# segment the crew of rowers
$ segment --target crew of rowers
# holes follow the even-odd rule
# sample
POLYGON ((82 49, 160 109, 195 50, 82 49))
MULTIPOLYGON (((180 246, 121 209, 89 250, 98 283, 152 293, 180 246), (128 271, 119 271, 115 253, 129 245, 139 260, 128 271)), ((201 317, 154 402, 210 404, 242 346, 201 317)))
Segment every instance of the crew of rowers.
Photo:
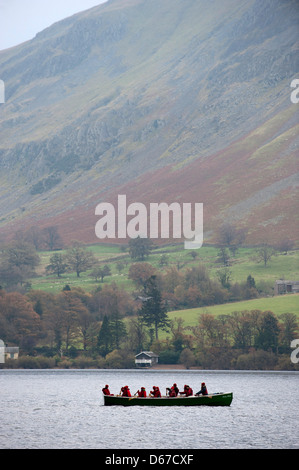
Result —
MULTIPOLYGON (((180 395, 183 395, 187 397, 193 396, 193 392, 192 388, 188 385, 184 385, 184 391, 180 392, 175 382, 170 388, 166 388, 166 394, 170 397, 176 397, 180 395)), ((149 392, 149 396, 158 398, 161 397, 161 393, 159 387, 153 385, 153 390, 149 392)), ((127 385, 123 387, 122 386, 120 394, 123 397, 132 397, 129 387, 127 385)), ((194 396, 204 395, 208 395, 208 391, 206 386, 204 382, 201 385, 201 389, 194 396)), ((133 396, 143 397, 147 397, 145 387, 141 387, 141 389, 136 392, 133 396)), ((102 391, 104 395, 112 395, 109 389, 109 385, 105 385, 102 391)))

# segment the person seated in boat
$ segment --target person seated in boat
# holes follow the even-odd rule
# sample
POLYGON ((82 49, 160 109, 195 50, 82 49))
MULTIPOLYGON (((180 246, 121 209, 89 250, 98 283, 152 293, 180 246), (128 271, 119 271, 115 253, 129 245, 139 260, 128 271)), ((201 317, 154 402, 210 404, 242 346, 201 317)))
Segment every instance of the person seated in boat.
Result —
POLYGON ((102 390, 103 394, 105 395, 109 395, 113 396, 113 394, 111 394, 109 389, 109 385, 105 385, 105 386, 102 390))
POLYGON ((161 397, 161 393, 159 389, 159 387, 155 386, 153 386, 153 391, 150 392, 150 394, 154 397, 161 397))
POLYGON ((204 382, 201 385, 201 390, 194 395, 199 396, 200 394, 204 395, 208 395, 208 391, 206 386, 204 382))
POLYGON ((121 388, 122 396, 125 397, 131 397, 131 393, 129 388, 127 385, 121 388))
POLYGON ((186 397, 191 396, 193 395, 193 391, 191 387, 188 385, 184 385, 184 391, 179 393, 182 395, 185 395, 186 397))
POLYGON ((168 391, 170 397, 175 397, 179 394, 179 390, 176 383, 175 382, 171 388, 167 388, 166 390, 168 391))
POLYGON ((140 392, 139 390, 137 391, 138 397, 146 397, 146 392, 145 387, 141 387, 141 388, 140 392))

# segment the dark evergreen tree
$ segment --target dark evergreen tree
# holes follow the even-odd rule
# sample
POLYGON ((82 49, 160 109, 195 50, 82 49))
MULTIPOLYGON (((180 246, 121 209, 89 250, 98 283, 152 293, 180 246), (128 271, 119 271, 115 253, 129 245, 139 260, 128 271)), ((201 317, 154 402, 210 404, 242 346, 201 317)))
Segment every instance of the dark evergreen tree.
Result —
POLYGON ((256 288, 255 279, 250 275, 248 275, 246 283, 247 287, 252 288, 256 288))
POLYGON ((40 316, 42 316, 43 312, 43 309, 42 304, 40 299, 38 299, 35 304, 34 307, 34 311, 40 316))
POLYGON ((110 323, 108 317, 105 315, 103 319, 103 322, 100 330, 98 336, 97 345, 98 353, 105 357, 108 353, 112 351, 111 342, 111 334, 110 323))
POLYGON ((154 275, 147 280, 144 285, 143 302, 141 310, 139 312, 145 323, 149 326, 154 326, 156 339, 158 339, 158 328, 166 329, 170 326, 170 322, 167 313, 157 281, 157 277, 154 275))
POLYGON ((127 335, 126 327, 118 311, 115 311, 111 316, 111 318, 109 322, 111 337, 112 345, 113 345, 113 349, 118 349, 120 348, 120 344, 121 342, 127 335))
POLYGON ((278 320, 271 311, 267 311, 261 321, 261 327, 259 328, 259 332, 255 340, 255 344, 258 349, 262 349, 266 351, 272 350, 273 352, 277 352, 279 332, 278 320))

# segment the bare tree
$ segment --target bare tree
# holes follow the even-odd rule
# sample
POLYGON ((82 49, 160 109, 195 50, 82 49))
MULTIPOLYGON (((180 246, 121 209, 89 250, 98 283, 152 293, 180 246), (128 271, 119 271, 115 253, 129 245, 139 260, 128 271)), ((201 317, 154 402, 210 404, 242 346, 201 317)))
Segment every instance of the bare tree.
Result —
POLYGON ((98 278, 101 278, 101 282, 103 283, 104 277, 109 276, 111 275, 111 271, 108 265, 104 265, 103 267, 99 266, 94 268, 90 275, 91 277, 95 278, 96 281, 96 283, 98 278))
POLYGON ((96 260, 92 252, 88 251, 84 246, 81 246, 79 242, 74 242, 73 246, 67 250, 66 257, 67 263, 70 268, 75 271, 78 278, 82 272, 84 272, 93 267, 96 262, 96 260))
POLYGON ((223 246, 219 249, 217 261, 221 262, 223 265, 224 266, 228 266, 229 264, 230 256, 228 250, 224 247, 223 246))
POLYGON ((294 242, 291 240, 286 238, 282 240, 277 244, 277 248, 280 252, 285 254, 286 256, 288 252, 288 251, 292 250, 294 246, 294 242))
POLYGON ((63 245, 63 242, 61 237, 58 231, 58 227, 56 226, 48 226, 50 227, 46 227, 43 231, 44 238, 44 242, 50 251, 52 251, 55 249, 61 249, 63 245))
POLYGON ((32 226, 27 230, 25 234, 26 240, 34 246, 36 250, 41 250, 44 242, 44 238, 42 230, 38 227, 36 226, 32 226))
POLYGON ((219 231, 219 242, 223 245, 228 246, 232 245, 233 241, 235 240, 237 231, 235 226, 228 222, 220 226, 219 231))
POLYGON ((67 264, 65 258, 65 256, 60 253, 55 253, 50 259, 50 264, 46 266, 46 272, 48 273, 52 273, 56 274, 60 279, 61 275, 61 274, 65 273, 67 268, 67 264))
POLYGON ((264 268, 276 252, 274 248, 269 245, 265 243, 260 247, 258 248, 256 252, 257 254, 257 258, 258 262, 264 262, 264 268))
POLYGON ((239 229, 233 224, 229 222, 225 222, 219 229, 218 239, 220 244, 224 246, 229 248, 231 252, 235 255, 236 250, 244 243, 246 236, 246 229, 239 229))

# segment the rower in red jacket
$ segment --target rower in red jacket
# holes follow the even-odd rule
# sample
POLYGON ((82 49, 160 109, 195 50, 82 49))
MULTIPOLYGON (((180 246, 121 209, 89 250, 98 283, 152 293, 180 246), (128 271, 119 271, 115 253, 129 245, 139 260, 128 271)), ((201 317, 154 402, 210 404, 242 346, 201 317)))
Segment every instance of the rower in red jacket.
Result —
POLYGON ((124 397, 131 397, 131 393, 128 386, 127 385, 121 388, 123 398, 124 397))
POLYGON ((184 391, 179 393, 182 395, 185 395, 186 397, 191 396, 193 395, 193 391, 191 387, 188 385, 184 385, 184 391))
POLYGON ((150 392, 153 397, 161 397, 161 393, 159 389, 159 387, 155 386, 153 386, 153 391, 150 392))
POLYGON ((169 392, 169 396, 171 397, 175 397, 179 394, 179 390, 176 383, 175 382, 171 388, 166 388, 166 392, 167 391, 169 392))
POLYGON ((103 394, 106 395, 113 395, 110 393, 109 386, 110 385, 105 385, 105 386, 102 390, 103 394))
POLYGON ((137 391, 138 397, 146 397, 146 392, 145 387, 141 387, 141 391, 137 390, 139 391, 137 391))

